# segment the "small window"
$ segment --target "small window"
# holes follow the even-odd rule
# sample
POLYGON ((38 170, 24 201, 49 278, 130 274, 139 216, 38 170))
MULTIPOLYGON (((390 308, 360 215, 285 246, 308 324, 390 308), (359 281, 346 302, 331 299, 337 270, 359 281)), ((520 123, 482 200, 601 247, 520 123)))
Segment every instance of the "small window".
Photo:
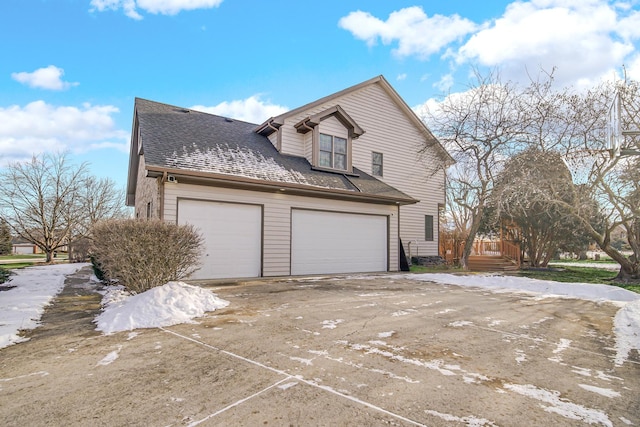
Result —
POLYGON ((425 215, 425 241, 433 241, 434 239, 434 220, 433 222, 434 217, 431 215, 425 215))
POLYGON ((151 218, 152 205, 151 202, 148 202, 146 208, 146 217, 147 219, 151 218))
POLYGON ((347 141, 345 138, 337 137, 325 134, 320 134, 319 155, 318 165, 321 167, 331 168, 345 170, 347 169, 347 141))
POLYGON ((372 152, 372 175, 377 176, 383 176, 383 155, 382 153, 372 152))

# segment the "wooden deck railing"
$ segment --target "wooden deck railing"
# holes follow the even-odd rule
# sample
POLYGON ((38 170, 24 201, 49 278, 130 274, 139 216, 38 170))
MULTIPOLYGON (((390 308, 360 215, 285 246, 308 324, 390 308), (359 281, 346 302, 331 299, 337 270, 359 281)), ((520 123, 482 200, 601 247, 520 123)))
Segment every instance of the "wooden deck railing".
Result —
POLYGON ((516 262, 519 267, 521 264, 521 250, 520 245, 514 242, 504 240, 506 241, 502 241, 502 246, 501 255, 510 259, 516 262))
POLYGON ((491 255, 498 256, 502 255, 501 242, 499 241, 492 241, 476 240, 473 244, 471 255, 491 255))
MULTIPOLYGON (((513 241, 506 240, 502 241, 488 240, 476 240, 473 245, 471 256, 475 255, 482 256, 501 256, 510 259, 520 265, 521 263, 521 252, 519 244, 513 241)), ((457 241, 447 240, 441 243, 441 255, 448 264, 456 263, 461 258, 464 248, 464 242, 459 240, 457 241)))

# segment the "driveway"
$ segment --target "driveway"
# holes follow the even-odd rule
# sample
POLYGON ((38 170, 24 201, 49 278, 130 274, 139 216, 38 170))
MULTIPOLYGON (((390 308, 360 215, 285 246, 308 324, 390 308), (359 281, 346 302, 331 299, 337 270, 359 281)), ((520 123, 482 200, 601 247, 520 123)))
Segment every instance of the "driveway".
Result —
POLYGON ((87 269, 68 278, 65 290, 43 317, 44 325, 31 333, 31 340, 0 350, 0 424, 8 426, 73 425, 215 426, 219 425, 324 426, 350 425, 523 426, 640 425, 640 358, 635 350, 622 366, 615 366, 614 305, 573 299, 538 298, 525 294, 503 293, 381 276, 361 278, 337 277, 251 281, 207 286, 231 304, 193 323, 103 336, 94 331, 91 321, 99 309, 99 297, 88 283, 87 269))

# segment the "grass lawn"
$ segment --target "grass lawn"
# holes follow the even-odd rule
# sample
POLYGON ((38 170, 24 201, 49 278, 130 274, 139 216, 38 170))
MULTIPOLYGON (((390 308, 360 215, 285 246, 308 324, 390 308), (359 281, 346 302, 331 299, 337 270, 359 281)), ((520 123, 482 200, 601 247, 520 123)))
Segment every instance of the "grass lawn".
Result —
POLYGON ((602 256, 599 260, 589 259, 584 260, 570 259, 562 259, 554 260, 550 261, 550 264, 574 263, 595 264, 606 264, 617 263, 607 256, 602 256))
MULTIPOLYGON (((590 267, 584 267, 564 266, 556 269, 556 271, 550 270, 521 270, 515 274, 521 277, 561 282, 590 283, 603 284, 620 287, 636 293, 640 293, 640 283, 630 284, 611 281, 617 276, 617 271, 612 271, 590 267)), ((444 266, 435 267, 411 266, 411 272, 416 273, 448 273, 462 272, 462 269, 444 266)))
POLYGON ((21 259, 32 259, 45 258, 45 254, 13 254, 9 255, 0 255, 0 261, 6 260, 21 259))
POLYGON ((410 265, 410 273, 436 273, 434 272, 443 273, 463 272, 462 268, 443 265, 434 267, 429 267, 417 265, 410 265))
POLYGON ((612 271, 596 268, 567 266, 561 267, 561 271, 531 270, 521 270, 519 273, 520 276, 544 280, 549 280, 561 282, 596 283, 617 286, 640 294, 640 283, 630 284, 615 281, 611 280, 617 276, 617 271, 612 271))
POLYGON ((33 263, 28 262, 22 263, 18 263, 2 264, 0 261, 0 267, 5 269, 7 270, 11 270, 23 268, 27 267, 32 266, 35 264, 33 263))

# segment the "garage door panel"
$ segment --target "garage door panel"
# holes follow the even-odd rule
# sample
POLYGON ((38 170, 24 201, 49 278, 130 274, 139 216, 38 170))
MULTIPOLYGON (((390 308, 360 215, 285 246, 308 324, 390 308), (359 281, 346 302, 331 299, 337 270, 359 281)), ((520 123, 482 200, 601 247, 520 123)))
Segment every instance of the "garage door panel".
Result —
POLYGON ((293 275, 302 274, 346 273, 352 272, 387 271, 387 218, 383 216, 304 210, 292 210, 292 263, 291 270, 293 275))
POLYGON ((218 202, 191 200, 179 200, 178 224, 193 224, 203 234, 204 242, 201 258, 201 268, 192 275, 191 279, 202 279, 244 277, 259 277, 261 273, 262 239, 262 210, 260 206, 218 202))

